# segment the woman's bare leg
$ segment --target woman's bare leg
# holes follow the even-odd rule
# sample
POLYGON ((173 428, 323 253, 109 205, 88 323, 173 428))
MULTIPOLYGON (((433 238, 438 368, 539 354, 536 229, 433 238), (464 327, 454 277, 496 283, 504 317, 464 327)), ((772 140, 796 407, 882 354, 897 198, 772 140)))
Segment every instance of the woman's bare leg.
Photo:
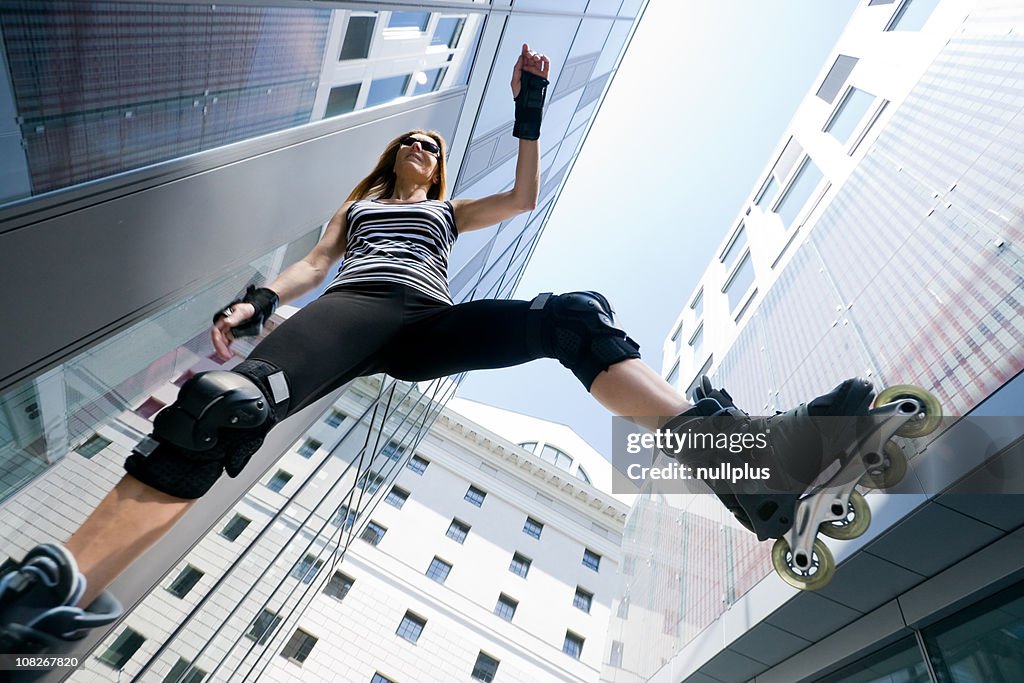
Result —
POLYGON ((82 607, 89 605, 115 578, 168 531, 193 504, 194 500, 178 498, 161 492, 143 483, 129 475, 125 475, 66 543, 65 547, 74 555, 80 571, 87 577, 87 591, 79 603, 82 607))
POLYGON ((692 404, 656 372, 639 359, 627 359, 609 367, 607 371, 599 374, 592 385, 590 391, 594 398, 614 414, 624 417, 652 431, 661 427, 664 422, 690 408, 692 404))

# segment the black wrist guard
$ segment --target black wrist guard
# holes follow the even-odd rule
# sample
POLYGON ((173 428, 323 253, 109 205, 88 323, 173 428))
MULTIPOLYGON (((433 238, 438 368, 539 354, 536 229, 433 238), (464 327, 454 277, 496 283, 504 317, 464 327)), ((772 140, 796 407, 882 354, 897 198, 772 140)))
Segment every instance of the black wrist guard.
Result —
POLYGON ((515 121, 513 131, 513 136, 524 140, 538 140, 540 135, 540 128, 547 88, 549 84, 548 80, 527 71, 522 71, 520 92, 515 99, 515 121))
POLYGON ((230 315, 232 307, 241 303, 248 303, 254 306, 255 312, 253 316, 239 325, 231 328, 235 337, 258 336, 262 331, 263 324, 272 316, 279 303, 279 296, 271 290, 266 288, 257 288, 253 285, 249 285, 243 297, 233 301, 220 311, 215 314, 213 321, 215 323, 222 318, 230 315))

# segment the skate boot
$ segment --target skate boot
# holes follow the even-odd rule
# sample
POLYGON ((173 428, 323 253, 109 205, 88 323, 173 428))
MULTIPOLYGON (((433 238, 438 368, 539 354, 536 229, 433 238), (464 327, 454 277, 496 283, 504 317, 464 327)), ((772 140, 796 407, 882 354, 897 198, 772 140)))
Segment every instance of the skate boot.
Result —
POLYGON ((850 539, 865 533, 870 523, 870 508, 855 486, 882 488, 894 485, 906 470, 904 454, 890 437, 897 435, 915 438, 936 429, 941 411, 936 399, 919 388, 906 386, 894 387, 875 397, 871 383, 862 379, 848 379, 828 393, 788 411, 768 417, 751 417, 737 408, 726 390, 715 390, 704 376, 694 394, 695 405, 663 426, 680 436, 695 433, 716 437, 699 443, 691 437, 688 447, 669 455, 695 471, 695 476, 705 482, 744 527, 756 534, 759 540, 777 539, 772 552, 773 566, 786 582, 805 591, 821 588, 831 580, 836 567, 830 551, 817 537, 818 530, 831 538, 850 539))
MULTIPOLYGON (((43 654, 62 654, 71 651, 73 641, 82 640, 92 628, 109 625, 121 617, 123 610, 118 601, 108 593, 104 593, 84 609, 76 605, 86 590, 86 578, 80 573, 71 552, 56 544, 42 544, 29 551, 25 558, 0 576, 0 654, 34 655, 43 654)), ((18 671, 13 673, 11 680, 29 681, 46 671, 18 671)))

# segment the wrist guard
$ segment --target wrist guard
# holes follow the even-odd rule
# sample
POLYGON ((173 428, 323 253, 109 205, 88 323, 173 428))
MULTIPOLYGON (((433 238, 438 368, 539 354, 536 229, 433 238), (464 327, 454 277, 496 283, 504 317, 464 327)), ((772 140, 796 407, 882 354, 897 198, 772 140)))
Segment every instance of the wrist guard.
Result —
POLYGON ((215 314, 213 321, 215 323, 222 318, 230 315, 233 307, 241 303, 248 303, 254 306, 255 312, 253 316, 239 325, 231 328, 235 337, 258 336, 262 331, 263 324, 272 316, 279 303, 279 298, 277 294, 268 288, 257 288, 253 285, 249 285, 241 299, 234 300, 223 309, 215 314))
POLYGON ((524 140, 538 140, 540 135, 540 128, 547 88, 549 84, 548 80, 524 70, 521 74, 521 86, 519 94, 515 99, 515 121, 513 131, 513 136, 524 140))

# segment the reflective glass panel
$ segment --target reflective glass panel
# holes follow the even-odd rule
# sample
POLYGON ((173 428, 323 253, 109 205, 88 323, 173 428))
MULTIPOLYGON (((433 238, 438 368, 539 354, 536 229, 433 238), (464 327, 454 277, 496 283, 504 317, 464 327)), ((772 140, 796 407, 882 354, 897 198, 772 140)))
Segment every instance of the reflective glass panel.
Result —
MULTIPOLYGON (((424 31, 429 23, 429 12, 393 12, 386 27, 373 13, 360 13, 339 22, 349 11, 323 8, 94 1, 70 2, 22 0, 0 4, 0 32, 4 36, 5 70, 0 76, 0 111, 10 112, 12 124, 5 150, 0 168, 6 180, 0 190, 0 203, 15 200, 273 133, 395 99, 407 93, 400 80, 374 79, 373 64, 354 63, 382 51, 387 64, 399 59, 422 60, 426 70, 453 68, 458 75, 449 86, 464 83, 477 46, 484 15, 475 12, 459 18, 442 18, 438 34, 452 50, 439 53, 429 40, 378 40, 384 32, 424 31), (370 88, 366 105, 357 104, 362 84, 370 88), (337 52, 324 59, 329 45, 337 52)), ((440 89, 440 77, 416 93, 440 89)))

